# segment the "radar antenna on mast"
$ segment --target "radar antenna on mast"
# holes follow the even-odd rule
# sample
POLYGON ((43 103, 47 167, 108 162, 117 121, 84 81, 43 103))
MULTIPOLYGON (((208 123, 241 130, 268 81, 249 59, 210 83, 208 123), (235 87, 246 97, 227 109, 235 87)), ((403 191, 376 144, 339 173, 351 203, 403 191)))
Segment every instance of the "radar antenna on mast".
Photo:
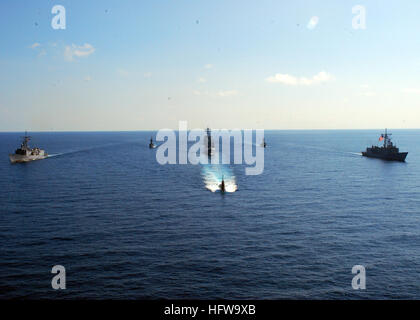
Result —
POLYGON ((212 153, 212 141, 211 132, 210 128, 208 128, 206 129, 207 139, 207 151, 208 157, 211 157, 212 153))

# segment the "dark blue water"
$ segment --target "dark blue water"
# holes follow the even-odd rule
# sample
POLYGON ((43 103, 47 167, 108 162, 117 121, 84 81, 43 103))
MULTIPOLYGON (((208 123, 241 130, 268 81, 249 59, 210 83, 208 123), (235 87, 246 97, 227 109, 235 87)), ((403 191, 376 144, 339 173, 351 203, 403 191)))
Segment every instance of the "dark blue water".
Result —
POLYGON ((377 298, 420 298, 420 130, 393 130, 394 138, 400 148, 409 152, 406 164, 365 158, 357 154, 368 145, 376 142, 381 131, 266 131, 265 169, 263 175, 246 176, 242 165, 211 168, 216 178, 221 173, 238 187, 238 191, 222 195, 206 188, 205 167, 198 165, 158 165, 155 156, 156 150, 147 149, 150 132, 94 133, 32 133, 34 143, 56 156, 41 161, 11 165, 6 155, 20 144, 19 133, 0 133, 0 298, 109 298, 113 299, 170 298, 203 298, 262 299, 295 298, 334 299, 377 298), (67 274, 67 290, 56 291, 51 288, 51 267, 59 264, 65 266, 67 274), (351 288, 352 267, 358 264, 366 266, 366 291, 356 291, 351 288))

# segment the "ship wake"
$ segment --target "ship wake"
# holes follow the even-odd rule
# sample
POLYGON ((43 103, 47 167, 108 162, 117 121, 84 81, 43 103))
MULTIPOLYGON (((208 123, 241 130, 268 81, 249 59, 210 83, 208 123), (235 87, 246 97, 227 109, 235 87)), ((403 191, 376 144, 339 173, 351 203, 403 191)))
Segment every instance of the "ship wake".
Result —
POLYGON ((209 164, 202 167, 202 175, 204 184, 206 188, 212 192, 220 191, 220 185, 223 179, 225 182, 225 191, 230 193, 235 192, 238 188, 236 182, 236 178, 233 173, 233 172, 229 167, 225 167, 221 165, 213 165, 209 164))

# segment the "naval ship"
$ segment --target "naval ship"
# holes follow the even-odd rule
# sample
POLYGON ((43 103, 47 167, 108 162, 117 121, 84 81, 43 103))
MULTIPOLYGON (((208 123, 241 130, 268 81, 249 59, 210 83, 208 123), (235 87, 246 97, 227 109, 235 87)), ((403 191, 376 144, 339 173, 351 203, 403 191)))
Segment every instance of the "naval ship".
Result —
POLYGON ((205 141, 205 145, 207 148, 207 153, 208 157, 210 157, 214 155, 215 148, 214 146, 214 142, 212 141, 212 137, 210 128, 207 128, 206 131, 205 141))
POLYGON ((153 142, 153 138, 151 137, 149 145, 149 148, 152 149, 156 148, 156 146, 153 142))
POLYGON ((16 150, 14 154, 9 154, 9 158, 11 162, 11 163, 26 162, 37 160, 45 159, 48 155, 44 150, 37 148, 30 148, 28 145, 29 140, 30 142, 31 137, 27 135, 26 131, 24 138, 23 136, 23 141, 19 149, 16 150))
POLYGON ((261 144, 262 147, 265 148, 267 147, 267 143, 266 142, 264 138, 261 144))
POLYGON ((404 162, 408 153, 409 152, 399 152, 399 148, 395 147, 397 146, 392 143, 390 136, 393 134, 388 134, 385 128, 385 134, 381 134, 379 141, 383 141, 383 147, 375 146, 369 147, 361 154, 364 156, 373 158, 377 158, 385 160, 394 161, 399 161, 404 162))

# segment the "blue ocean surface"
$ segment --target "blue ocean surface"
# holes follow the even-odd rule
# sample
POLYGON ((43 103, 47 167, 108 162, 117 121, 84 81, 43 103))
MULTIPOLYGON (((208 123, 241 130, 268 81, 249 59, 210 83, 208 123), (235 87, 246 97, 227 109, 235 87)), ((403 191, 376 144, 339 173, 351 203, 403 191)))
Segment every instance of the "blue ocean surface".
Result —
POLYGON ((156 132, 72 132, 32 133, 32 144, 47 150, 51 158, 24 164, 10 164, 8 157, 20 144, 22 133, 0 133, 0 298, 57 299, 305 299, 420 299, 420 130, 393 130, 393 137, 401 151, 409 151, 405 164, 361 157, 360 152, 378 141, 381 130, 338 130, 334 131, 266 131, 265 167, 261 175, 245 176, 245 165, 160 165, 156 160, 156 149, 148 149, 148 141, 156 132), (63 265, 66 269, 66 290, 54 290, 51 286, 53 265, 63 265), (366 269, 366 290, 352 289, 353 265, 363 265, 366 269), (222 175, 235 192, 212 192, 222 175))

